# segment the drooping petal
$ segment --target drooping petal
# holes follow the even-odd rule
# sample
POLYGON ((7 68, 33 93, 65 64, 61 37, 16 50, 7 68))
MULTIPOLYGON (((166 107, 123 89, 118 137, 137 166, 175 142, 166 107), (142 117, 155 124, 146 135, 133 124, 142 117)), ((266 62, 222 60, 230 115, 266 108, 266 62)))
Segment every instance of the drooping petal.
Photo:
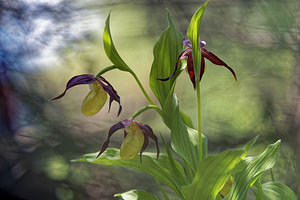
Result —
POLYGON ((188 55, 187 64, 187 68, 190 79, 193 85, 194 89, 196 88, 195 76, 193 62, 192 52, 189 57, 188 55))
POLYGON ((144 142, 142 147, 140 151, 140 162, 142 162, 142 154, 147 147, 149 142, 149 136, 145 134, 145 131, 144 133, 144 142))
POLYGON ((201 48, 201 52, 204 57, 209 60, 213 63, 217 65, 223 66, 227 68, 229 70, 230 70, 234 77, 237 82, 237 78, 235 73, 233 69, 230 67, 224 62, 214 54, 203 48, 201 48))
POLYGON ((139 125, 145 134, 147 135, 155 142, 157 150, 157 160, 159 157, 159 153, 160 153, 159 149, 158 140, 157 136, 154 134, 152 129, 147 125, 146 124, 142 125, 141 124, 139 125))
POLYGON ((204 57, 201 53, 201 65, 200 74, 200 78, 199 80, 200 82, 205 71, 206 66, 204 58, 204 57))
POLYGON ((98 82, 100 82, 104 90, 108 93, 110 97, 109 104, 109 109, 108 113, 110 110, 112 101, 115 101, 119 103, 119 108, 117 116, 119 116, 122 110, 122 107, 120 103, 120 98, 117 93, 109 82, 101 76, 99 77, 100 81, 98 82))
POLYGON ((89 84, 95 81, 97 79, 93 76, 95 75, 86 74, 82 74, 84 75, 80 75, 72 77, 68 82, 66 86, 66 88, 62 94, 58 95, 58 96, 51 99, 52 100, 56 100, 62 98, 65 94, 67 90, 74 86, 84 84, 89 84))
POLYGON ((128 134, 128 133, 124 128, 124 139, 128 134))
POLYGON ((123 129, 129 126, 133 121, 132 119, 126 119, 124 120, 123 120, 114 125, 109 129, 108 136, 105 142, 104 142, 100 151, 96 158, 97 158, 107 149, 109 144, 109 140, 113 133, 115 133, 117 130, 122 129, 123 129))
POLYGON ((187 57, 191 54, 192 50, 188 48, 189 49, 186 49, 180 54, 175 66, 175 68, 171 75, 169 77, 165 78, 156 78, 157 80, 164 81, 170 80, 173 76, 174 77, 175 74, 177 70, 178 66, 178 64, 182 59, 187 58, 189 58, 187 57))

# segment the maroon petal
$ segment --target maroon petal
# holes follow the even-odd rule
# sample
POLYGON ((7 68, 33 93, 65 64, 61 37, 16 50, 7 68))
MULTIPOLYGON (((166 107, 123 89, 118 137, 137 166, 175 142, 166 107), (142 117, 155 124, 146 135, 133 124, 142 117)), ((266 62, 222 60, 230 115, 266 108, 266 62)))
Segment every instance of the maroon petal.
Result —
POLYGON ((192 53, 191 53, 187 60, 187 67, 189 76, 195 90, 196 87, 195 76, 194 70, 193 61, 192 53))
POLYGON ((109 129, 108 136, 105 142, 104 142, 100 151, 96 158, 97 158, 107 149, 109 144, 109 140, 113 133, 115 133, 117 130, 126 128, 127 127, 131 124, 133 120, 129 119, 124 119, 126 120, 123 120, 114 125, 109 129))
POLYGON ((128 134, 128 133, 124 128, 124 140, 128 134))
POLYGON ((100 82, 104 90, 108 93, 110 97, 109 104, 109 109, 108 113, 110 110, 112 101, 115 101, 119 103, 119 108, 117 116, 119 116, 122 110, 122 107, 120 103, 120 98, 117 93, 109 82, 101 76, 99 77, 100 81, 98 82, 100 82))
POLYGON ((217 65, 224 66, 228 69, 230 70, 234 77, 237 82, 237 78, 235 73, 233 69, 230 67, 224 62, 214 54, 210 52, 203 48, 201 48, 201 51, 202 55, 213 63, 217 65))
POLYGON ((72 77, 68 82, 66 86, 66 88, 62 94, 58 95, 58 96, 51 99, 52 100, 56 100, 62 98, 65 94, 68 89, 74 86, 84 84, 89 84, 95 81, 97 79, 93 76, 95 75, 86 74, 82 74, 84 75, 80 75, 72 77))
POLYGON ((147 147, 149 142, 149 137, 148 139, 149 136, 144 133, 144 142, 142 147, 140 151, 140 162, 142 162, 142 154, 147 147))
POLYGON ((159 150, 158 139, 155 135, 152 130, 148 125, 144 124, 145 125, 138 124, 142 130, 143 130, 144 134, 148 135, 148 137, 149 137, 155 142, 157 150, 157 160, 159 157, 160 150, 159 152, 159 150))
POLYGON ((179 55, 179 56, 178 60, 177 60, 175 68, 171 75, 169 77, 160 79, 161 78, 155 78, 158 80, 162 81, 166 81, 172 78, 175 74, 177 70, 178 66, 178 64, 182 59, 187 58, 188 58, 189 54, 190 55, 192 51, 193 50, 189 48, 185 50, 179 55))
POLYGON ((205 70, 205 62, 204 57, 201 53, 201 66, 200 73, 200 77, 199 81, 201 81, 203 75, 205 70))

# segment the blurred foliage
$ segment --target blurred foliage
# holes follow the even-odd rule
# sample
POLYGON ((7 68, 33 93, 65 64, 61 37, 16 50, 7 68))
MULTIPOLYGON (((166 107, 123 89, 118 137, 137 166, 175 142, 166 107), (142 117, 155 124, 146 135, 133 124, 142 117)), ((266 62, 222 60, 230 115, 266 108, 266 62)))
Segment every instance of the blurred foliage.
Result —
MULTIPOLYGON (((114 194, 135 188, 142 189, 162 197, 153 179, 138 172, 122 168, 71 163, 70 160, 88 152, 99 151, 110 126, 116 122, 115 114, 118 108, 117 104, 113 104, 111 114, 106 114, 107 107, 94 117, 86 118, 80 114, 80 104, 87 91, 85 87, 72 88, 63 100, 53 102, 47 101, 61 92, 69 78, 80 73, 96 73, 111 64, 105 56, 101 40, 104 27, 104 21, 109 11, 112 10, 111 27, 112 34, 117 49, 128 65, 134 70, 149 93, 148 78, 152 61, 152 48, 159 35, 167 27, 166 7, 170 12, 175 25, 185 36, 189 18, 203 1, 158 0, 112 1, 105 0, 73 1, 3 0, 0 5, 0 192, 3 197, 18 197, 22 199, 112 199, 114 194)), ((203 131, 208 137, 210 152, 218 152, 226 148, 239 146, 255 136, 260 135, 259 143, 252 153, 257 154, 268 144, 280 138, 283 143, 280 151, 279 160, 274 170, 276 180, 285 183, 300 195, 299 167, 300 123, 300 30, 299 1, 295 0, 233 0, 229 1, 215 0, 211 1, 202 21, 201 39, 207 42, 207 49, 212 51, 236 70, 238 77, 238 83, 232 82, 232 75, 224 69, 208 63, 206 72, 201 83, 202 101, 203 131)), ((119 119, 127 118, 146 102, 136 83, 128 73, 112 71, 104 75, 118 91, 124 109, 119 119)), ((188 77, 183 73, 179 78, 176 90, 180 103, 181 109, 191 116, 196 116, 196 97, 188 77)), ((139 117, 139 121, 149 124, 156 133, 160 132, 169 137, 168 129, 160 123, 161 119, 151 110, 139 117)), ((115 147, 120 148, 120 134, 113 137, 111 143, 115 147)))

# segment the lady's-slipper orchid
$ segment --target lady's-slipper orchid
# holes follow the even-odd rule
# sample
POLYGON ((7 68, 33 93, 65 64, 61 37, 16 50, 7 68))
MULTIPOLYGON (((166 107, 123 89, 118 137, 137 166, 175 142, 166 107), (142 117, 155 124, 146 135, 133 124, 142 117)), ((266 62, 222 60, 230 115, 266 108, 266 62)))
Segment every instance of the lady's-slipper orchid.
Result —
POLYGON ((115 101, 119 103, 118 117, 121 112, 122 108, 122 107, 120 103, 120 98, 110 83, 101 76, 98 77, 98 78, 93 75, 88 74, 84 74, 82 75, 74 76, 69 80, 63 93, 56 97, 51 100, 56 100, 62 98, 65 94, 68 89, 74 86, 84 84, 89 84, 91 90, 88 94, 83 101, 81 108, 81 112, 86 116, 91 116, 97 113, 101 110, 105 103, 107 99, 107 93, 110 97, 109 104, 109 108, 108 113, 110 110, 112 101, 115 101))
POLYGON ((148 125, 144 124, 144 125, 134 120, 130 119, 125 119, 112 126, 109 131, 107 139, 102 146, 102 147, 99 154, 98 154, 97 158, 107 149, 109 144, 109 140, 113 133, 120 129, 124 129, 124 138, 125 138, 121 146, 120 151, 120 157, 125 160, 129 160, 134 158, 137 154, 139 151, 140 153, 140 159, 143 152, 147 147, 149 142, 149 137, 156 143, 157 153, 157 160, 159 156, 159 152, 158 139, 154 134, 152 130, 148 125))
MULTIPOLYGON (((191 80, 193 84, 193 87, 196 88, 195 77, 193 62, 192 47, 192 45, 189 39, 183 39, 183 44, 187 47, 179 56, 178 60, 177 60, 175 68, 173 72, 169 77, 162 79, 157 79, 159 80, 166 81, 172 78, 177 70, 179 61, 180 61, 185 58, 187 58, 187 70, 191 80)), ((201 56, 201 60, 200 77, 199 81, 201 80, 206 68, 206 66, 204 58, 208 59, 209 60, 214 64, 218 65, 223 66, 230 70, 234 77, 237 82, 237 78, 235 73, 234 70, 214 54, 205 49, 204 47, 207 43, 204 41, 200 41, 201 56)))

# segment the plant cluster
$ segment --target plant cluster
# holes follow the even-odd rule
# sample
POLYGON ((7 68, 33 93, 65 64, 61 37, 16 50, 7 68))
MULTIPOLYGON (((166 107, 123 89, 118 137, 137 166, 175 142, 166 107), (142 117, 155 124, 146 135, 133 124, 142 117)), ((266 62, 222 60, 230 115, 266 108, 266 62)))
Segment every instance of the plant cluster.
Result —
MULTIPOLYGON (((85 84, 90 85, 90 91, 83 101, 81 110, 84 115, 90 116, 99 112, 107 100, 107 93, 110 97, 109 104, 109 110, 113 100, 119 104, 118 116, 122 110, 119 96, 114 88, 103 76, 106 72, 116 69, 130 73, 136 81, 149 103, 133 114, 130 119, 125 119, 112 126, 109 130, 107 139, 102 146, 100 153, 93 153, 84 155, 74 161, 86 162, 104 165, 114 165, 126 167, 141 171, 154 177, 158 184, 164 197, 168 200, 168 196, 160 184, 163 183, 175 192, 180 199, 187 200, 213 200, 220 199, 241 200, 245 199, 250 188, 258 200, 296 200, 296 196, 293 191, 283 184, 274 181, 262 183, 262 173, 270 170, 275 165, 278 155, 280 140, 268 146, 261 154, 254 157, 247 157, 247 152, 256 141, 257 137, 253 139, 240 149, 230 149, 215 155, 207 155, 207 137, 201 133, 201 117, 200 82, 206 68, 205 58, 216 65, 223 66, 229 70, 237 82, 237 77, 233 69, 211 52, 204 48, 206 41, 201 41, 199 36, 202 17, 209 0, 196 11, 190 22, 187 32, 187 39, 183 39, 182 35, 175 27, 168 13, 168 19, 169 25, 157 41, 153 49, 154 58, 151 69, 149 80, 150 87, 160 105, 156 105, 145 90, 134 71, 126 64, 117 51, 112 39, 110 29, 110 13, 106 21, 103 37, 104 48, 107 56, 114 65, 103 69, 96 76, 88 74, 79 75, 70 79, 64 92, 52 100, 62 98, 68 89, 76 85, 85 84), (178 100, 174 91, 177 77, 185 68, 188 73, 197 97, 197 129, 195 129, 189 116, 180 110, 178 100), (171 141, 171 149, 162 136, 160 137, 166 152, 165 154, 159 153, 158 138, 150 127, 135 120, 138 115, 150 109, 156 110, 165 125, 170 129, 171 141), (124 129, 124 140, 119 150, 115 148, 108 148, 110 137, 120 129, 124 129), (148 145, 150 139, 154 141, 157 149, 157 153, 144 152, 148 145), (186 58, 186 65, 181 61, 186 58), (174 153, 180 160, 174 158, 174 153), (135 156, 140 152, 140 158, 135 156)), ((155 195, 139 190, 133 190, 123 193, 114 195, 124 200, 132 200, 136 199, 151 200, 158 199, 155 195)))

